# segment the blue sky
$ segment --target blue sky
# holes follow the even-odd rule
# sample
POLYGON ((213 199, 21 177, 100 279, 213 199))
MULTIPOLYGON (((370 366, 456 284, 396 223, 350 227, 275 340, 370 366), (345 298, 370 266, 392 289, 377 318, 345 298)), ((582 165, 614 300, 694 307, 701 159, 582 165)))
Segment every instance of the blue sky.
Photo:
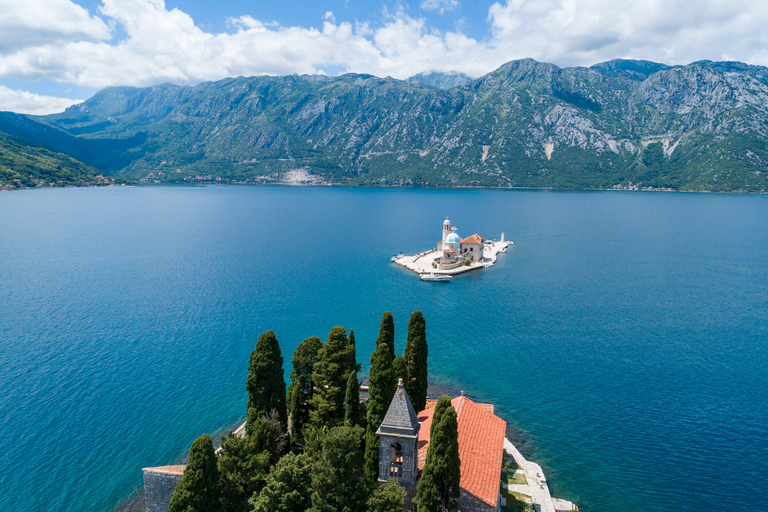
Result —
POLYGON ((476 78, 511 60, 529 57, 563 66, 589 65, 615 58, 645 59, 681 65, 698 60, 740 60, 751 64, 768 65, 768 3, 763 0, 506 0, 471 2, 464 0, 418 0, 411 2, 379 2, 348 0, 305 1, 93 0, 0 0, 0 110, 39 114, 57 112, 109 85, 149 86, 162 83, 191 84, 233 76, 360 72, 403 79, 423 71, 459 71, 476 78))

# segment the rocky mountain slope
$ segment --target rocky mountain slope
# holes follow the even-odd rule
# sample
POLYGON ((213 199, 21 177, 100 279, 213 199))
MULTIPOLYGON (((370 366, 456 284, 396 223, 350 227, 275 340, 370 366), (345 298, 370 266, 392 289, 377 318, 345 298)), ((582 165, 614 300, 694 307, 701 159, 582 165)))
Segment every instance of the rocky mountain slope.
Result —
POLYGON ((239 182, 290 181, 365 184, 379 183, 420 185, 585 188, 644 187, 696 190, 768 191, 768 68, 732 62, 701 62, 675 67, 643 61, 612 61, 587 68, 562 68, 528 59, 511 62, 484 76, 466 83, 459 75, 432 76, 430 82, 349 74, 338 77, 300 76, 234 78, 188 87, 165 85, 148 88, 109 88, 60 114, 35 118, 7 114, 0 117, 0 130, 70 154, 95 167, 127 177, 168 181, 220 179, 239 182))

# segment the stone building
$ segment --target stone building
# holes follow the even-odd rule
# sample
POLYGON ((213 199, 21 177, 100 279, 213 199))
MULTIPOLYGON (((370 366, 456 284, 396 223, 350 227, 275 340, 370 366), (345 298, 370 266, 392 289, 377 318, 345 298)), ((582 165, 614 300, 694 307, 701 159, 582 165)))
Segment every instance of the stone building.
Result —
POLYGON ((186 465, 171 465, 166 466, 147 468, 143 468, 145 505, 146 505, 146 512, 167 512, 170 504, 171 495, 183 473, 186 465))
MULTIPOLYGON (((496 512, 501 510, 500 482, 506 430, 506 422, 494 414, 494 407, 490 404, 478 404, 462 395, 450 401, 457 414, 459 454, 461 465, 459 512, 496 512)), ((416 416, 401 379, 395 396, 378 431, 380 447, 379 481, 395 478, 407 489, 409 498, 415 494, 419 473, 423 469, 430 440, 430 430, 436 401, 428 401, 426 409, 416 416)))
POLYGON ((420 426, 417 415, 405 390, 402 379, 400 379, 395 394, 382 423, 376 432, 379 437, 379 481, 384 482, 393 478, 406 488, 413 486, 418 475, 418 445, 420 426))

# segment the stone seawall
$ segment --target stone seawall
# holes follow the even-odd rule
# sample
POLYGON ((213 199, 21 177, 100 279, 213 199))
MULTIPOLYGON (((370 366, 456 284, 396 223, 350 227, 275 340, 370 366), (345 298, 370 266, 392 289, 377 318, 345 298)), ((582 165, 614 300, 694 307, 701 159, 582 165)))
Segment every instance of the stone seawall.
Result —
POLYGON ((171 495, 183 473, 185 465, 176 465, 174 466, 166 466, 143 469, 144 483, 144 495, 146 512, 167 512, 170 504, 171 495))

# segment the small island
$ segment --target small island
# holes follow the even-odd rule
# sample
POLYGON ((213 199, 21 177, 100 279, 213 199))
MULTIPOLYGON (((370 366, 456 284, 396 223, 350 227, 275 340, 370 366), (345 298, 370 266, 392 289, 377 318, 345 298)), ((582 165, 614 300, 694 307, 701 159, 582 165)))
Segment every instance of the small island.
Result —
POLYGON ((418 274, 422 280, 448 281, 455 275, 470 271, 493 266, 499 253, 505 252, 512 241, 505 241, 503 232, 499 241, 486 240, 477 233, 463 239, 459 237, 457 227, 452 227, 450 221, 447 217, 442 226, 442 238, 434 249, 411 256, 400 254, 392 258, 393 262, 418 274))

